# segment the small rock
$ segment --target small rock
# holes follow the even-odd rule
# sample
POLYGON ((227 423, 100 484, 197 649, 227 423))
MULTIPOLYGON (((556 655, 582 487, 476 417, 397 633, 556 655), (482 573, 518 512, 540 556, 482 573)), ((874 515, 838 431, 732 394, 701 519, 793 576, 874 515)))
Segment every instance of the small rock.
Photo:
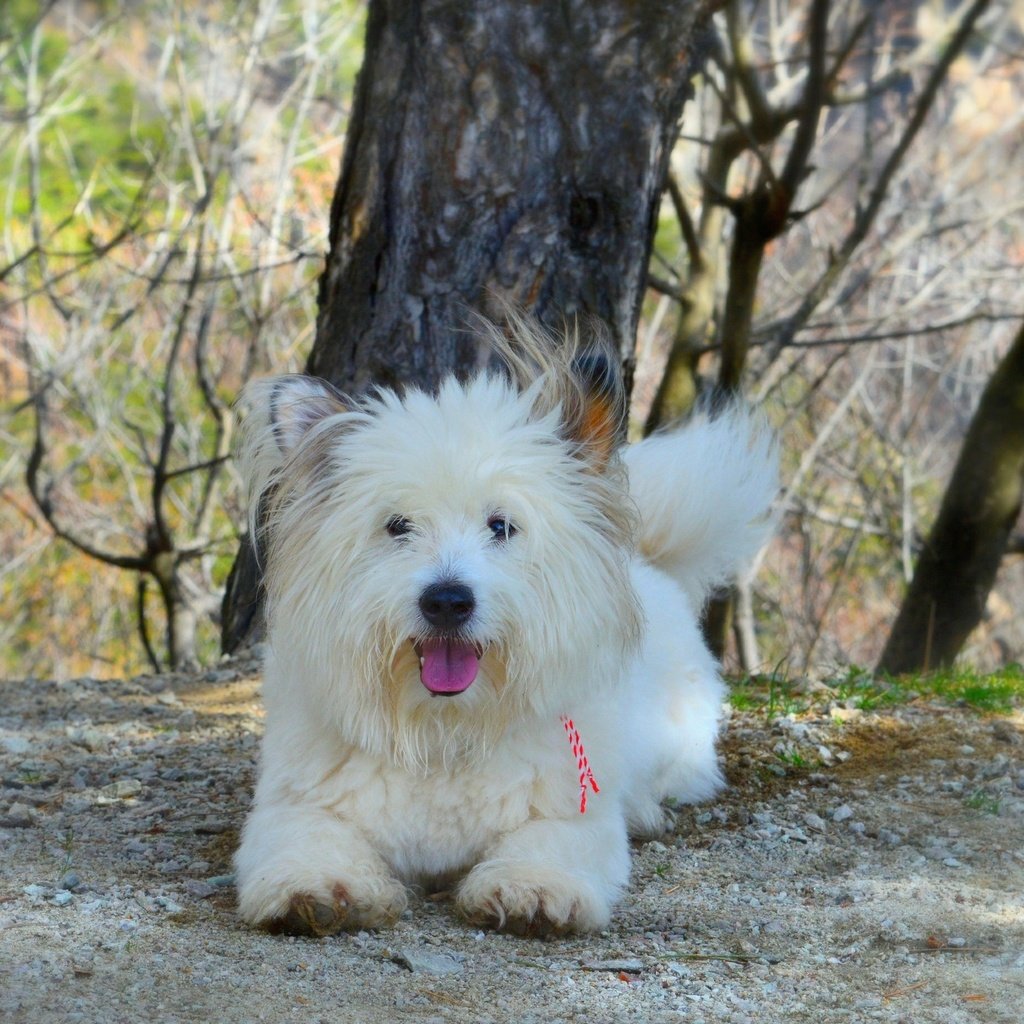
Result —
POLYGON ((35 822, 36 812, 29 805, 19 802, 15 802, 10 807, 6 815, 0 818, 0 826, 11 828, 22 828, 31 827, 35 822))
POLYGON ((91 947, 83 946, 72 953, 71 964, 72 972, 77 976, 87 976, 92 975, 94 970, 95 952, 91 947))
POLYGON ((395 954, 392 959, 412 972, 437 975, 456 974, 463 970, 462 964, 454 957, 446 953, 437 953, 419 950, 414 948, 404 947, 395 954))
POLYGON ((81 747, 93 753, 103 751, 109 746, 110 740, 108 736, 99 730, 91 726, 71 726, 65 730, 68 738, 73 745, 81 747))
POLYGON ((641 961, 636 959, 611 959, 607 960, 594 960, 581 963, 581 969, 588 971, 605 971, 615 973, 622 972, 632 974, 637 974, 643 972, 643 965, 641 961))
POLYGON ((225 888, 235 886, 235 874, 229 874, 211 877, 206 880, 208 884, 217 888, 225 888))
POLYGON ((71 892, 62 889, 57 891, 52 898, 52 903, 58 906, 64 906, 72 902, 74 897, 71 892))
POLYGON ((964 744, 960 746, 959 751, 962 755, 968 756, 975 753, 975 748, 968 744, 964 744))
POLYGON ((224 821, 213 819, 206 819, 196 823, 193 827, 194 832, 201 835, 214 835, 221 834, 228 831, 231 827, 230 823, 224 821))
POLYGON ((946 866, 952 868, 958 868, 963 866, 961 861, 954 857, 950 856, 943 859, 942 863, 946 866))
POLYGON ((174 726, 179 730, 185 732, 192 731, 195 727, 197 719, 194 709, 185 709, 174 721, 174 726))
POLYGON ((217 892, 217 888, 209 883, 201 880, 192 879, 184 882, 184 887, 187 892, 194 897, 200 899, 205 899, 217 892))
POLYGON ((1011 723, 1004 720, 1000 719, 992 723, 991 731, 994 738, 999 741, 1010 744, 1017 745, 1021 744, 1022 740, 1021 735, 1011 723))
POLYGON ((180 704, 180 700, 174 692, 170 690, 165 690, 157 694, 157 702, 165 706, 176 706, 180 704))
POLYGON ((64 874, 59 881, 59 888, 62 890, 73 890, 81 884, 81 879, 75 872, 71 871, 64 874))
POLYGON ((810 828, 823 833, 827 827, 826 822, 818 815, 810 811, 803 816, 804 823, 810 828))
POLYGON ((835 822, 840 823, 853 817, 853 810, 846 804, 842 804, 832 812, 831 818, 835 822))
POLYGON ((153 899, 156 906, 161 908, 172 914, 183 912, 184 908, 179 904, 170 898, 165 896, 158 896, 153 899))
POLYGON ((99 791, 98 803, 107 803, 134 797, 142 791, 142 783, 135 779, 123 779, 105 786, 99 791))
POLYGON ((864 823, 860 821, 851 821, 848 825, 848 829, 855 834, 860 836, 864 835, 866 831, 866 827, 864 823))
POLYGON ((946 945, 950 947, 961 948, 966 946, 966 939, 963 937, 950 937, 947 941, 946 945))
POLYGON ((24 737, 12 734, 4 737, 0 737, 0 748, 6 753, 16 755, 22 755, 28 753, 31 748, 31 744, 29 740, 24 737))
POLYGON ((903 839, 898 834, 888 829, 882 828, 878 830, 878 837, 879 841, 887 845, 896 846, 901 845, 903 839))
POLYGON ((49 887, 36 884, 31 884, 22 888, 22 892, 31 898, 44 898, 50 896, 53 890, 49 887))
POLYGON ((833 707, 831 711, 831 717, 842 722, 847 722, 855 720, 863 716, 863 711, 857 708, 839 707, 833 707))

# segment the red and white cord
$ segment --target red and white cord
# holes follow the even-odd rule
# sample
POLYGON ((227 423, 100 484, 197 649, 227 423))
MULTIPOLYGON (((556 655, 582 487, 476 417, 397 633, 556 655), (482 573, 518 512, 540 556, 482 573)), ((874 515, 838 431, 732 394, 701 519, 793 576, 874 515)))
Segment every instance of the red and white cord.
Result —
POLYGON ((560 719, 569 740, 579 771, 580 795, 580 814, 585 813, 587 804, 587 789, 588 783, 594 792, 599 794, 600 790, 589 764, 580 735, 572 719, 563 714, 560 719))

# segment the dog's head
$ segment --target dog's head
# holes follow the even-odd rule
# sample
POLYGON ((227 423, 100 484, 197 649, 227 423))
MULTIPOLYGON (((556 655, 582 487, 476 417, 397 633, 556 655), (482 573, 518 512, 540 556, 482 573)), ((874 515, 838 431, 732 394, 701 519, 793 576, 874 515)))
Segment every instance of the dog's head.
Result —
POLYGON ((632 533, 630 505, 615 452, 621 423, 621 393, 604 359, 556 347, 519 325, 516 344, 502 347, 507 372, 484 373, 465 383, 448 379, 436 393, 380 391, 354 402, 319 380, 295 375, 258 382, 247 390, 246 468, 253 510, 262 507, 270 645, 278 677, 290 679, 296 700, 311 701, 355 742, 391 754, 410 766, 466 758, 493 741, 515 716, 565 712, 620 675, 622 661, 639 636, 639 615, 627 572, 632 533))

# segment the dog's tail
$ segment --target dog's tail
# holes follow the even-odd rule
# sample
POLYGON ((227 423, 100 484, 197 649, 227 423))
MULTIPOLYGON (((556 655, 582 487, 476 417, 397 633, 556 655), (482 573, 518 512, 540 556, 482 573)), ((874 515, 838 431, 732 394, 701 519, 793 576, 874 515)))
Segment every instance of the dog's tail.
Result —
POLYGON ((640 514, 639 549, 643 557, 678 581, 698 610, 714 588, 724 584, 752 559, 773 529, 768 512, 778 488, 777 454, 771 432, 758 416, 739 406, 731 406, 717 415, 700 414, 677 430, 657 434, 627 449, 625 455, 630 492, 640 514))

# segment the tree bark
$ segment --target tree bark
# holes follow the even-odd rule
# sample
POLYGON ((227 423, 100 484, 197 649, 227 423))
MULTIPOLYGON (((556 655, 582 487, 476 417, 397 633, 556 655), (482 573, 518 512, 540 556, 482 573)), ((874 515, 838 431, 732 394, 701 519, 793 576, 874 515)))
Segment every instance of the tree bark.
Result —
POLYGON ((694 41, 712 6, 708 0, 566 0, 560 3, 376 0, 370 5, 364 65, 359 80, 341 175, 331 210, 330 251, 320 285, 317 335, 307 368, 346 389, 373 383, 435 385, 447 372, 471 370, 481 357, 473 337, 466 329, 468 311, 497 315, 499 299, 527 309, 555 328, 576 315, 602 322, 626 359, 631 355, 666 168, 694 69, 694 41))
POLYGON ((1024 496, 1024 326, 987 385, 973 417, 935 523, 921 554, 909 589, 877 668, 894 674, 938 668, 951 663, 983 615, 986 601, 1019 514, 1024 496))
MULTIPOLYGON (((339 181, 330 213, 330 249, 320 282, 317 332, 306 370, 356 392, 373 383, 434 387, 445 374, 470 372, 487 360, 470 329, 473 312, 500 319, 504 303, 524 309, 556 329, 575 318, 602 325, 629 371, 660 200, 679 118, 698 64, 698 42, 719 0, 569 0, 547 3, 512 0, 370 0, 365 48, 339 181)), ((231 651, 259 632, 259 615, 253 594, 251 566, 236 567, 224 610, 224 648, 231 651)))

